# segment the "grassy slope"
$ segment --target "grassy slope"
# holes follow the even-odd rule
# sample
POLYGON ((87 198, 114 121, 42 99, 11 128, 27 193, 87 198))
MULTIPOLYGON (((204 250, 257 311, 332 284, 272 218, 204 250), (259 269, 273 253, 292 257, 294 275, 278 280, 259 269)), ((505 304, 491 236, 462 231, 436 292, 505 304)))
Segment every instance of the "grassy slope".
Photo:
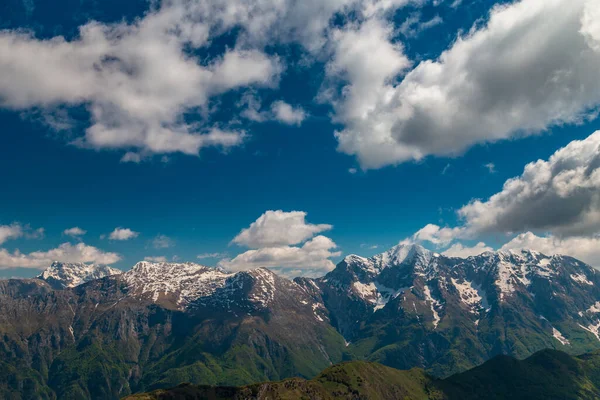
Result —
POLYGON ((417 369, 406 371, 397 370, 374 363, 357 361, 339 364, 327 369, 314 379, 308 381, 297 378, 277 382, 257 384, 239 388, 223 387, 194 386, 185 384, 171 390, 159 390, 151 393, 129 396, 129 400, 206 399, 291 399, 409 399, 414 400, 443 399, 442 393, 437 390, 433 380, 421 370, 417 369))
POLYGON ((543 400, 583 400, 600 398, 600 352, 573 357, 557 350, 544 350, 522 361, 506 356, 500 356, 472 370, 438 381, 418 369, 403 371, 368 362, 347 362, 328 368, 317 377, 308 381, 296 378, 277 382, 258 384, 236 388, 182 385, 173 389, 131 396, 128 400, 228 399, 382 399, 439 400, 476 400, 480 399, 543 400))

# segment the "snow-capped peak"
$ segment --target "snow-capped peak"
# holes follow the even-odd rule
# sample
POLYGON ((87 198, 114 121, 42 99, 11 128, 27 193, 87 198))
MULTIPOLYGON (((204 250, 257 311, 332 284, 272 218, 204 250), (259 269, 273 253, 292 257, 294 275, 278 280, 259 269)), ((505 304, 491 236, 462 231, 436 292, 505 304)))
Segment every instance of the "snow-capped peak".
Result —
POLYGON ((434 253, 417 244, 400 244, 393 247, 387 251, 373 257, 374 260, 380 265, 381 269, 391 266, 401 264, 405 261, 409 261, 416 260, 419 264, 426 265, 429 263, 434 256, 434 253))
POLYGON ((225 286, 225 280, 232 275, 217 269, 193 263, 142 262, 137 263, 130 271, 126 272, 123 276, 130 292, 136 296, 150 297, 154 302, 162 298, 167 299, 184 308, 192 301, 212 294, 219 288, 225 286))
POLYGON ((112 267, 92 264, 78 263, 66 263, 55 261, 37 277, 56 286, 67 288, 71 288, 93 280, 100 279, 109 276, 120 274, 123 272, 112 267))

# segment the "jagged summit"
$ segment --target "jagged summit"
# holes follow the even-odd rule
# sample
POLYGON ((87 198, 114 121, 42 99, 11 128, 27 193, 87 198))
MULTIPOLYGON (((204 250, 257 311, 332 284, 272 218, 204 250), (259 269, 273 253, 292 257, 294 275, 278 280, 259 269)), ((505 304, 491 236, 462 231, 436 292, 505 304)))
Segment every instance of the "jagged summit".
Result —
POLYGON ((51 265, 38 276, 38 278, 44 280, 56 288, 70 288, 75 287, 90 281, 122 273, 122 271, 108 266, 82 263, 69 263, 54 261, 51 265))
POLYGON ((246 271, 234 272, 227 272, 219 268, 210 267, 190 262, 180 263, 143 261, 138 263, 130 270, 123 274, 122 278, 125 282, 129 293, 132 297, 143 298, 172 308, 187 309, 198 304, 210 303, 216 306, 236 302, 242 302, 246 300, 267 304, 273 299, 276 285, 277 275, 272 271, 266 268, 258 268, 246 271))
POLYGON ((211 294, 218 288, 224 286, 226 279, 232 275, 217 269, 189 262, 184 263, 154 262, 140 261, 132 269, 123 274, 123 278, 127 285, 129 292, 135 296, 148 298, 154 301, 162 300, 172 302, 178 306, 184 307, 192 301, 211 294))

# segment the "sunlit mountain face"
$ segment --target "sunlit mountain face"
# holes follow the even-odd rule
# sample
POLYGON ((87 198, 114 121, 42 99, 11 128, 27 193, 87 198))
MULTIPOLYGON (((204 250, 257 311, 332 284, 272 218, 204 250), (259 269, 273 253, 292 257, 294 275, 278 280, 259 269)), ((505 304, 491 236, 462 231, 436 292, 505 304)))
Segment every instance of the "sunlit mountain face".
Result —
POLYGON ((0 4, 0 292, 0 398, 114 398, 188 382, 201 385, 242 385, 297 376, 310 379, 333 364, 345 361, 371 361, 402 370, 418 367, 433 377, 444 377, 471 369, 500 354, 522 359, 548 347, 574 355, 595 351, 600 340, 597 270, 600 266, 600 4, 597 0, 256 0, 82 1, 6 0, 0 4))

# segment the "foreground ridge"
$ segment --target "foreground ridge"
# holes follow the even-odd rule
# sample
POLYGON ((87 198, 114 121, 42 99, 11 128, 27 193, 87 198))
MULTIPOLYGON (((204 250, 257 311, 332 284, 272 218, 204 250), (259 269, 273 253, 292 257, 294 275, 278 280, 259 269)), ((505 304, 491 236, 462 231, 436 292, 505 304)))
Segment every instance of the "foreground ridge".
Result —
POLYGON ((499 356, 478 367, 442 380, 433 378, 420 369, 398 370, 375 363, 357 361, 339 364, 325 370, 313 380, 291 379, 278 382, 263 383, 239 387, 217 387, 183 384, 175 388, 130 396, 126 400, 175 400, 212 398, 217 399, 251 399, 255 400, 300 398, 315 399, 359 399, 465 400, 488 399, 520 399, 537 400, 558 399, 596 399, 600 397, 600 353, 590 353, 576 358, 560 351, 543 350, 522 361, 506 356, 499 356))

